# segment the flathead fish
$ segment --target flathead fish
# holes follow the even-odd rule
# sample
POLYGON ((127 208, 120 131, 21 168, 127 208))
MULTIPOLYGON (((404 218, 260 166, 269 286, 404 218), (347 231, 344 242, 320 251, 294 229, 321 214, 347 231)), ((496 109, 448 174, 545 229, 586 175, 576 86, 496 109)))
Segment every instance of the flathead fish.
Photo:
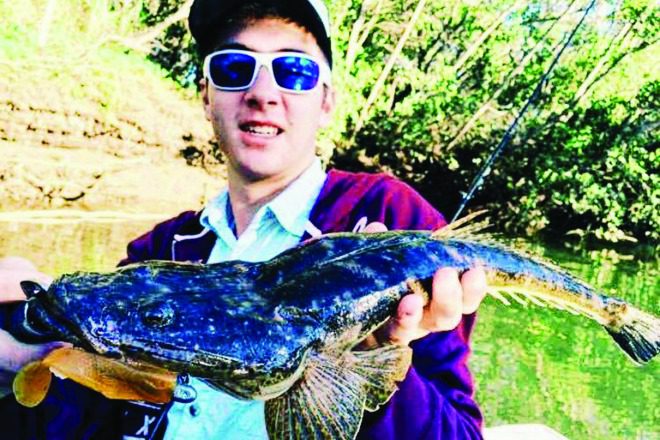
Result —
POLYGON ((57 339, 69 341, 85 350, 135 365, 143 362, 174 372, 191 374, 239 398, 266 400, 266 425, 271 438, 353 439, 359 428, 364 410, 373 411, 388 400, 406 373, 411 361, 410 347, 388 346, 367 351, 353 350, 363 339, 384 323, 395 311, 400 299, 412 291, 421 292, 439 267, 451 267, 463 271, 478 265, 486 269, 490 294, 503 301, 511 297, 579 313, 601 324, 630 358, 637 363, 647 362, 660 351, 660 320, 620 300, 606 296, 553 265, 519 253, 471 233, 472 228, 452 225, 436 232, 393 231, 371 234, 336 233, 317 238, 261 263, 231 261, 208 265, 155 261, 131 265, 109 273, 74 273, 57 278, 46 291, 32 282, 23 285, 30 298, 27 311, 33 326, 57 339))

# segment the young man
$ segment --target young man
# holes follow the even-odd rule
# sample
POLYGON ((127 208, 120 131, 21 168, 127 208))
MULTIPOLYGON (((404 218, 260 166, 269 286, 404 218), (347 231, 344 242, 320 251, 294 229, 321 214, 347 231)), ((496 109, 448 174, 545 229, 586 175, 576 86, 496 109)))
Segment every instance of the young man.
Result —
MULTIPOLYGON (((201 92, 206 115, 213 127, 228 167, 228 186, 200 212, 187 212, 156 226, 153 230, 129 244, 127 257, 121 264, 154 259, 213 262, 234 259, 253 261, 267 260, 307 238, 329 232, 395 229, 434 229, 445 225, 444 218, 408 186, 386 175, 353 174, 334 170, 325 173, 315 155, 316 132, 330 120, 334 104, 331 71, 332 57, 327 10, 320 0, 254 1, 196 0, 190 14, 189 25, 205 61, 201 92)), ((454 270, 440 269, 434 277, 431 301, 426 305, 421 295, 411 294, 401 301, 395 316, 362 344, 365 349, 384 343, 410 344, 414 351, 413 365, 392 399, 376 413, 365 415, 359 438, 425 439, 430 438, 481 438, 481 416, 473 397, 472 381, 465 361, 469 353, 468 340, 475 312, 485 292, 485 275, 479 268, 459 276, 454 270)), ((70 382, 58 381, 44 403, 34 410, 17 407, 9 398, 0 403, 2 423, 14 437, 87 438, 149 438, 155 434, 167 438, 266 439, 263 402, 238 400, 191 378, 198 397, 191 403, 174 403, 163 418, 164 409, 139 403, 112 402, 70 382)), ((27 346, 19 344, 5 332, 0 332, 0 370, 6 382, 23 363, 42 356, 53 345, 27 346)), ((18 290, 18 282, 34 270, 18 259, 3 263, 23 271, 0 270, 7 297, 18 290)))

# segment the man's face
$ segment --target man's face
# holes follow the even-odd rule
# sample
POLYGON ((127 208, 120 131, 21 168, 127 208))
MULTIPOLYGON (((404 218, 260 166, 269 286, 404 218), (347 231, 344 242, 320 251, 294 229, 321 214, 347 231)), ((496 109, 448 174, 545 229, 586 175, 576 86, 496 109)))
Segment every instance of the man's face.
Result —
MULTIPOLYGON (((262 67, 253 86, 245 91, 220 91, 211 86, 206 80, 202 80, 202 92, 206 117, 211 121, 221 149, 228 159, 230 177, 236 177, 247 182, 271 179, 290 181, 307 168, 314 158, 317 130, 329 122, 334 103, 333 93, 329 88, 320 84, 313 90, 304 94, 289 93, 278 88, 269 72, 262 67)), ((263 19, 249 24, 218 48, 240 48, 256 52, 300 51, 315 57, 321 62, 325 59, 313 36, 297 25, 276 19, 263 19)))

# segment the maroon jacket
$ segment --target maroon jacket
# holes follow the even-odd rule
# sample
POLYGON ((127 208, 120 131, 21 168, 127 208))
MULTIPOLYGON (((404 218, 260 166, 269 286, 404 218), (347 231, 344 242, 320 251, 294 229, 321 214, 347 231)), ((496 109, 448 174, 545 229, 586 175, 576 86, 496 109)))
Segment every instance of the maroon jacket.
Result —
MULTIPOLYGON (((389 402, 376 413, 366 413, 359 435, 362 439, 481 439, 482 416, 473 398, 473 382, 466 364, 470 351, 468 340, 474 321, 474 315, 468 315, 454 331, 434 333, 412 343, 413 363, 405 379, 389 402)), ((355 230, 355 226, 376 221, 383 223, 390 229, 429 230, 444 226, 446 222, 442 216, 416 192, 404 183, 384 174, 358 174, 331 170, 310 215, 310 221, 323 233, 355 230)), ((57 385, 41 406, 51 408, 51 412, 47 413, 49 438, 115 438, 115 431, 126 424, 126 416, 131 410, 120 404, 109 401, 65 381, 57 385), (74 395, 78 402, 67 402, 74 395)), ((200 225, 198 212, 187 211, 158 225, 151 231, 130 243, 127 256, 120 264, 126 264, 152 259, 174 259, 178 261, 206 261, 215 242, 215 235, 200 225)))

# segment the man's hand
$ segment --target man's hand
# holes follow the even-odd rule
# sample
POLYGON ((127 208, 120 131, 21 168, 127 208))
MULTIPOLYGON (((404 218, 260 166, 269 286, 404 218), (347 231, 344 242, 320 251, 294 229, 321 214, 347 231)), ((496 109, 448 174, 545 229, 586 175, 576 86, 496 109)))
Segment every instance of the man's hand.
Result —
MULTIPOLYGON (((14 376, 23 366, 30 362, 43 358, 51 351, 56 348, 69 345, 59 342, 32 345, 19 342, 7 332, 0 328, 0 399, 11 392, 11 387, 14 376)), ((20 282, 24 280, 32 280, 46 286, 52 281, 51 277, 38 271, 32 263, 25 259, 17 257, 8 257, 0 259, 0 303, 7 302, 25 300, 25 296, 20 286, 20 282)))
POLYGON ((12 382, 17 372, 24 366, 29 363, 43 358, 51 351, 57 348, 71 345, 63 342, 57 342, 42 344, 25 344, 18 341, 5 331, 0 328, 0 399, 12 393, 12 382))
MULTIPOLYGON (((452 330, 460 323, 463 314, 474 313, 478 308, 486 293, 487 285, 485 271, 481 268, 477 267, 467 271, 460 276, 457 270, 449 268, 440 268, 433 277, 431 297, 428 303, 424 295, 420 293, 411 293, 400 300, 396 314, 388 321, 360 344, 359 349, 367 349, 376 347, 386 343, 393 343, 399 345, 407 345, 412 341, 423 337, 432 332, 452 330)), ((384 224, 378 223, 370 223, 363 232, 382 232, 387 230, 384 224)))

